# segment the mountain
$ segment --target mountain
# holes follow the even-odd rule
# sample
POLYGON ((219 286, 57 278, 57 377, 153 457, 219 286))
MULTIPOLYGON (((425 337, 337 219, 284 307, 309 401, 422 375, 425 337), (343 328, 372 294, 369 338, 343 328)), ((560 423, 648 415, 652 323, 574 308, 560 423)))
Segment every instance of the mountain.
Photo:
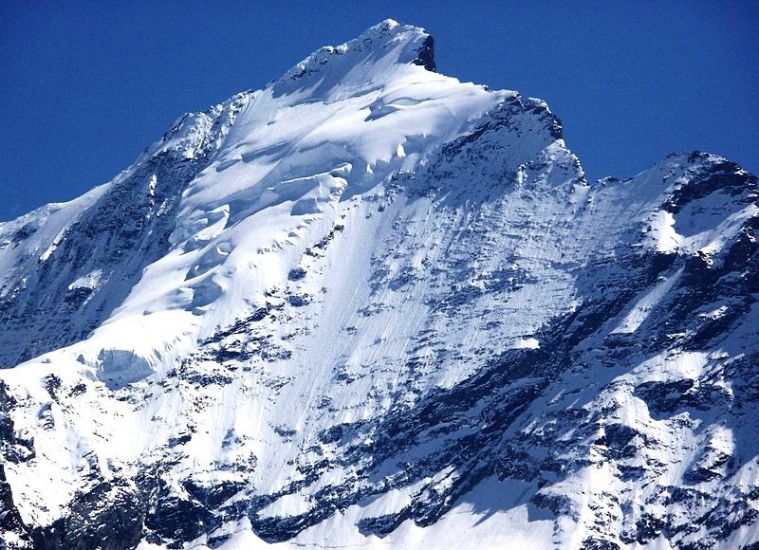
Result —
POLYGON ((543 101, 459 81, 436 72, 433 38, 421 29, 387 20, 342 46, 321 48, 263 90, 244 92, 202 113, 186 114, 114 180, 69 203, 49 205, 0 226, 0 531, 7 548, 574 548, 756 548, 759 543, 759 308, 758 179, 727 159, 705 153, 674 154, 632 178, 589 181, 562 137, 562 124, 543 101))

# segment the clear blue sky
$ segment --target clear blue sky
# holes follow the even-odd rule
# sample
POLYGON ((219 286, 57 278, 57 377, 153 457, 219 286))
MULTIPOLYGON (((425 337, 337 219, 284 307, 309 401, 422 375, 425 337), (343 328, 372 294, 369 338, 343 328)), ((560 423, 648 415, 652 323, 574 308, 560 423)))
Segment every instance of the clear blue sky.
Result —
POLYGON ((438 69, 445 74, 546 99, 563 121, 568 145, 577 153, 590 177, 631 175, 674 151, 705 150, 727 156, 755 172, 759 171, 759 150, 755 141, 759 124, 759 1, 576 2, 463 2, 459 1, 353 2, 203 2, 185 1, 17 2, 5 0, 0 6, 0 220, 8 219, 47 202, 68 200, 116 175, 185 111, 202 110, 241 90, 261 87, 321 45, 342 43, 387 17, 427 28, 436 37, 438 69))

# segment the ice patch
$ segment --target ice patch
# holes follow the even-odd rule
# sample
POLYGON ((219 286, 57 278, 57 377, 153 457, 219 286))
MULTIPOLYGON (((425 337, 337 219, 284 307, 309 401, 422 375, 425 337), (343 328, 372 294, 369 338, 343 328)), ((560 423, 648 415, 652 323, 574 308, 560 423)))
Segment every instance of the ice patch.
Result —
POLYGON ((519 349, 539 349, 540 345, 539 340, 535 338, 524 338, 515 342, 512 348, 519 349))
POLYGON ((102 278, 103 274, 102 270, 98 269, 93 271, 90 273, 73 281, 68 287, 69 290, 82 289, 96 289, 99 283, 102 278))
POLYGON ((729 308, 723 305, 718 308, 714 310, 707 313, 702 313, 698 316, 703 319, 715 320, 719 319, 724 316, 727 312, 729 308))
POLYGON ((139 381, 153 374, 153 370, 145 359, 138 356, 132 351, 112 349, 108 350, 103 349, 98 356, 97 378, 104 383, 110 390, 114 391, 125 387, 131 384, 139 381))

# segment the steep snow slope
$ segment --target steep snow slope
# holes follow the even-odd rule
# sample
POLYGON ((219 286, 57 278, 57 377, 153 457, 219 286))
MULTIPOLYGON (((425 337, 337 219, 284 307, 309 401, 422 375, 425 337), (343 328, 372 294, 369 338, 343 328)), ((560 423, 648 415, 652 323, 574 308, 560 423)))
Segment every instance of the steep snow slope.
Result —
POLYGON ((759 216, 756 178, 724 159, 706 154, 675 155, 629 180, 586 181, 579 162, 563 143, 560 123, 543 102, 458 81, 435 73, 432 38, 420 29, 385 21, 349 43, 318 50, 264 90, 242 93, 205 113, 186 115, 117 179, 66 205, 51 205, 0 226, 0 356, 7 369, 0 372, 0 434, 4 463, 0 469, 0 524, 6 545, 24 547, 251 547, 268 543, 322 547, 448 547, 475 543, 481 547, 735 547, 757 541, 757 357, 759 324, 756 232, 759 216))

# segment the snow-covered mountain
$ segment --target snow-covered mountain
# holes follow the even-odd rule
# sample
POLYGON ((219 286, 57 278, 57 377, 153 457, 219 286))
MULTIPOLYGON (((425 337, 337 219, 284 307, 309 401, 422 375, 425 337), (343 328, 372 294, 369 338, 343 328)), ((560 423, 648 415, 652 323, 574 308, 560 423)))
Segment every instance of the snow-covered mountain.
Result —
POLYGON ((435 72, 432 37, 421 29, 387 20, 346 44, 320 49, 263 90, 244 92, 202 113, 187 114, 116 179, 67 204, 51 204, 0 226, 0 537, 9 548, 466 548, 755 548, 759 540, 759 266, 757 178, 730 161, 705 153, 674 155, 630 179, 590 182, 562 138, 561 122, 542 101, 462 82, 435 72))

